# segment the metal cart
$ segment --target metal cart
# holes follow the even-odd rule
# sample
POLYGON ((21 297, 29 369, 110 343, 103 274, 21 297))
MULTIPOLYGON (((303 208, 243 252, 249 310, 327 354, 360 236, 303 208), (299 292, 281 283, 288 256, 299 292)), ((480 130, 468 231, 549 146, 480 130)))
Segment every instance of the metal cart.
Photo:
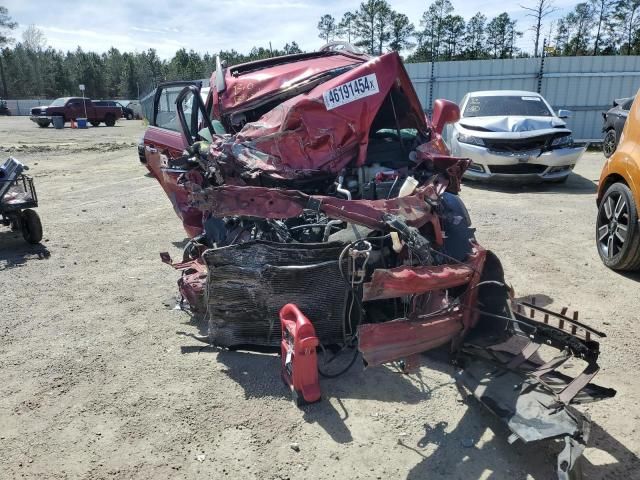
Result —
POLYGON ((24 173, 29 168, 11 157, 0 165, 0 221, 2 225, 8 226, 14 231, 20 230, 25 240, 32 244, 39 244, 42 238, 42 225, 39 215, 32 209, 38 207, 38 201, 32 178, 24 173))

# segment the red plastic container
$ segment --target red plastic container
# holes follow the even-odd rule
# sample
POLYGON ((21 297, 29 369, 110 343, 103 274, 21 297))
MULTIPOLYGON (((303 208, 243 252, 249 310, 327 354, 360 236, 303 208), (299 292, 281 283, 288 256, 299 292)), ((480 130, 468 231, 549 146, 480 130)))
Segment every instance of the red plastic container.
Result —
POLYGON ((295 304, 286 304, 280 311, 280 318, 282 334, 281 347, 281 375, 284 382, 291 388, 294 401, 299 406, 310 403, 317 402, 321 397, 318 374, 316 347, 319 345, 312 322, 301 312, 295 304))

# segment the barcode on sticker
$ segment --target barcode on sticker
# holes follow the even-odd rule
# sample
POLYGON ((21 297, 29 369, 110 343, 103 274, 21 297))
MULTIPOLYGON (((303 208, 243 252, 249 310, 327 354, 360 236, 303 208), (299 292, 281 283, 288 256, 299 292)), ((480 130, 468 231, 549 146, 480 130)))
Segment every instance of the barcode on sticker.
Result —
POLYGON ((323 93, 323 97, 327 110, 331 110, 338 107, 368 96, 379 93, 377 79, 374 73, 358 78, 335 87, 323 93))

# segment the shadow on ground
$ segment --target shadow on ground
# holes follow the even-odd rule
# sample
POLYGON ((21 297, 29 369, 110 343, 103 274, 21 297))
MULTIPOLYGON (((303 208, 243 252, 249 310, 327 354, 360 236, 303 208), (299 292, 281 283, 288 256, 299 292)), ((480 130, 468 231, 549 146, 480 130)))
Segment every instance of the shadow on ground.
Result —
MULTIPOLYGON (((451 385, 453 381, 448 380, 440 385, 428 386, 418 373, 409 377, 400 373, 399 368, 385 366, 365 369, 360 356, 354 365, 344 374, 336 378, 320 378, 324 401, 302 407, 303 417, 307 422, 316 423, 322 428, 338 443, 347 443, 353 440, 345 421, 349 417, 349 413, 342 400, 347 399, 364 399, 403 404, 416 404, 429 400, 434 390, 451 385)), ((268 397, 292 400, 292 393, 280 378, 281 358, 275 353, 261 353, 220 349, 215 347, 194 345, 182 348, 182 353, 217 353, 216 359, 217 363, 224 366, 222 372, 241 386, 247 399, 268 397)))
MULTIPOLYGON (((399 402, 415 404, 430 398, 433 391, 422 382, 417 386, 406 376, 388 367, 365 368, 359 358, 346 373, 336 378, 321 378, 322 390, 326 397, 347 399, 368 399, 386 402, 399 402)), ((220 350, 217 356, 217 362, 227 367, 222 371, 236 382, 244 389, 246 398, 259 397, 291 397, 280 378, 280 357, 276 354, 220 350)))
MULTIPOLYGON (((548 439, 526 444, 519 440, 509 446, 508 439, 511 433, 507 426, 471 395, 461 390, 461 396, 464 400, 466 410, 462 418, 451 428, 446 412, 442 412, 442 420, 433 424, 424 424, 426 434, 415 443, 402 440, 399 444, 424 458, 409 471, 407 480, 456 478, 474 480, 485 479, 544 480, 557 478, 556 469, 558 455, 564 446, 563 439, 548 439)), ((640 466, 640 461, 634 453, 596 424, 592 424, 590 437, 585 455, 580 460, 585 479, 624 478, 635 478, 640 466)), ((433 370, 448 371, 451 367, 443 361, 442 352, 430 352, 424 356, 424 365, 433 370)))
POLYGON ((183 240, 179 241, 173 241, 171 242, 175 247, 180 249, 184 249, 187 244, 192 239, 188 238, 184 238, 183 240))
POLYGON ((627 279, 632 280, 638 282, 640 282, 640 271, 614 271, 614 272, 627 279))
MULTIPOLYGON (((455 425, 451 425, 451 417, 446 410, 439 411, 433 424, 424 423, 425 434, 418 440, 399 439, 399 445, 423 457, 409 472, 407 480, 450 478, 478 479, 556 479, 556 459, 565 444, 562 439, 544 440, 525 444, 520 440, 509 446, 510 429, 473 397, 463 394, 465 413, 455 425)), ((421 355, 421 365, 435 372, 445 373, 447 377, 434 386, 432 376, 428 385, 419 374, 403 375, 395 365, 365 369, 360 357, 349 371, 337 378, 320 378, 324 401, 301 407, 303 417, 306 422, 317 423, 336 443, 349 443, 354 439, 346 422, 350 414, 343 400, 362 399, 401 404, 422 404, 427 408, 435 390, 454 385, 454 371, 447 348, 441 348, 421 355)), ((183 353, 216 353, 216 361, 223 373, 243 388, 245 399, 269 397, 289 401, 292 393, 280 379, 281 359, 273 350, 264 353, 222 349, 200 344, 182 348, 183 353)), ((581 460, 585 478, 631 478, 640 468, 640 461, 634 453, 597 425, 593 423, 587 453, 581 460)), ((552 298, 536 294, 536 305, 545 306, 552 302, 552 298)), ((194 320, 190 324, 198 327, 201 334, 206 336, 206 322, 194 320)), ((530 296, 520 300, 530 300, 530 296)))
MULTIPOLYGON (((511 446, 506 442, 510 432, 502 423, 473 398, 469 396, 465 414, 451 431, 446 431, 448 423, 444 420, 434 425, 425 424, 425 435, 414 444, 404 441, 399 444, 424 458, 407 474, 407 480, 463 478, 470 480, 489 479, 544 480, 557 478, 556 469, 556 459, 564 444, 561 440, 549 440, 525 444, 519 440, 511 446), (490 439, 481 444, 477 442, 488 430, 490 439)), ((635 478, 640 468, 640 461, 635 454, 596 424, 592 424, 591 437, 585 454, 579 461, 584 477, 575 477, 581 479, 635 478)))
POLYGON ((597 189, 597 182, 588 179, 579 174, 572 172, 565 183, 542 183, 520 184, 511 184, 503 182, 485 182, 464 180, 464 187, 472 189, 514 194, 531 193, 562 194, 565 195, 576 194, 580 195, 595 194, 597 189))
POLYGON ((4 231, 0 231, 0 271, 25 265, 28 261, 45 259, 50 257, 50 252, 45 245, 41 244, 33 245, 25 242, 20 232, 14 232, 8 230, 4 231))

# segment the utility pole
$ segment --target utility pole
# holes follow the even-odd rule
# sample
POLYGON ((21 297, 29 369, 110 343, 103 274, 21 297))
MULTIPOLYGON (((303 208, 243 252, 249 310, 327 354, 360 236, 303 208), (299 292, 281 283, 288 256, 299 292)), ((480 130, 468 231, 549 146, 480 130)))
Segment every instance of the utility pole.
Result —
POLYGON ((87 118, 87 114, 85 96, 85 85, 80 83, 79 88, 82 92, 83 104, 85 116, 85 120, 87 118))
POLYGON ((432 54, 431 59, 431 69, 430 73, 429 92, 428 108, 429 114, 430 116, 433 112, 433 94, 435 78, 434 71, 435 73, 435 66, 434 57, 432 54))
POLYGON ((546 54, 547 40, 545 37, 543 41, 543 46, 541 54, 540 66, 538 76, 537 89, 537 93, 541 94, 543 74, 544 74, 544 62, 546 54))
POLYGON ((3 91, 3 95, 5 99, 6 99, 8 95, 7 91, 7 87, 5 75, 4 71, 3 62, 0 53, 0 78, 2 82, 3 91))

